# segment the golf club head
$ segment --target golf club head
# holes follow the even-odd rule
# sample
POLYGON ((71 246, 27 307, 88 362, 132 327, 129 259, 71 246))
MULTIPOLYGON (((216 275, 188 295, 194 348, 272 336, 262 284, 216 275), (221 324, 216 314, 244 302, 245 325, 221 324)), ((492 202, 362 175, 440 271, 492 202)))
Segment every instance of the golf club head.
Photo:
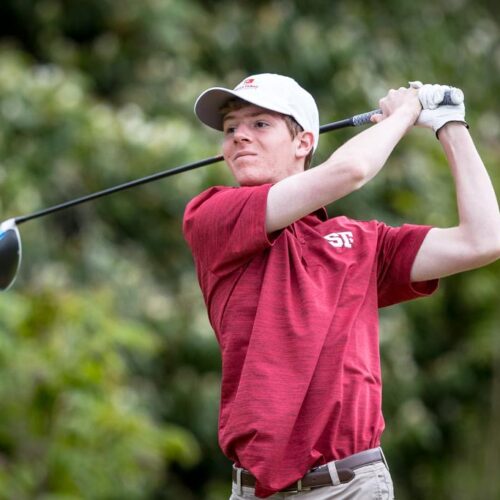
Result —
POLYGON ((0 290, 3 291, 9 289, 14 282, 17 275, 18 270, 20 266, 22 253, 21 248, 21 242, 19 232, 14 219, 10 219, 0 224, 0 290))

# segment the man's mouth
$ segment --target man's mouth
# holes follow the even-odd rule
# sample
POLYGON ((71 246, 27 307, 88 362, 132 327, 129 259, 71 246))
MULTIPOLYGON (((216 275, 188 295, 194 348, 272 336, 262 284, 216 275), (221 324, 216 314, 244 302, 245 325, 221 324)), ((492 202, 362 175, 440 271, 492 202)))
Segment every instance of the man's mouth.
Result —
POLYGON ((247 156, 255 156, 256 154, 256 153, 248 151, 240 151, 234 155, 233 160, 236 160, 242 157, 247 156))

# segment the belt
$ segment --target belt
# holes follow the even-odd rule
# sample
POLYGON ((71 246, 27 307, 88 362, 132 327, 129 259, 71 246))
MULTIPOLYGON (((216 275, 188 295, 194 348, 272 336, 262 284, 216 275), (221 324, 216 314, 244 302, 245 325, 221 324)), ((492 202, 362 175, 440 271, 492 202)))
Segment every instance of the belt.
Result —
MULTIPOLYGON (((343 459, 334 461, 340 482, 345 483, 350 482, 355 476, 355 470, 361 467, 380 462, 385 463, 385 459, 381 448, 374 448, 351 455, 343 459)), ((301 480, 293 483, 284 489, 279 491, 285 492, 297 491, 333 485, 328 467, 324 466, 310 470, 301 480)), ((241 486, 255 487, 256 483, 256 478, 249 472, 241 468, 241 486)), ((232 475, 233 482, 237 482, 238 469, 233 468, 232 475)))

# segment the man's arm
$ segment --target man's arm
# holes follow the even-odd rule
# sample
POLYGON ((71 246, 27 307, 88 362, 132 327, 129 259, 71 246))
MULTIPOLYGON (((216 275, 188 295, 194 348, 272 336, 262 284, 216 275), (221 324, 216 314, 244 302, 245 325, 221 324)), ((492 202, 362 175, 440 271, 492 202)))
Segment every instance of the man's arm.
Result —
POLYGON ((415 89, 392 90, 379 103, 383 113, 374 118, 378 123, 355 136, 334 152, 327 161, 312 169, 286 178, 276 183, 269 191, 266 216, 266 228, 268 233, 281 229, 306 215, 347 195, 363 186, 381 170, 396 145, 413 125, 418 117, 421 107, 415 89))
POLYGON ((497 199, 490 178, 468 131, 463 124, 450 122, 439 131, 439 139, 442 144, 452 172, 456 188, 459 222, 458 226, 450 228, 434 228, 429 231, 415 259, 411 273, 411 280, 415 282, 438 278, 485 265, 500 258, 500 214, 497 199))

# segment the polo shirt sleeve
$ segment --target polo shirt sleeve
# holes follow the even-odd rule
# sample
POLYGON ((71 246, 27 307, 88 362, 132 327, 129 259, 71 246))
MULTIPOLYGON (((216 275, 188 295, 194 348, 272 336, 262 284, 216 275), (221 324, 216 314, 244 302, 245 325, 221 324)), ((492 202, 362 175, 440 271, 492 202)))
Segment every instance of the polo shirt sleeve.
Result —
POLYGON ((422 243, 431 227, 407 224, 400 227, 391 227, 378 222, 377 263, 378 303, 380 308, 416 298, 430 295, 437 289, 439 280, 431 280, 420 282, 410 282, 410 276, 413 263, 422 243))
POLYGON ((208 189, 196 197, 188 204, 184 215, 183 226, 184 235, 198 264, 214 274, 225 274, 244 264, 257 253, 271 246, 273 240, 267 235, 265 224, 267 197, 271 184, 252 187, 216 187, 208 189))

